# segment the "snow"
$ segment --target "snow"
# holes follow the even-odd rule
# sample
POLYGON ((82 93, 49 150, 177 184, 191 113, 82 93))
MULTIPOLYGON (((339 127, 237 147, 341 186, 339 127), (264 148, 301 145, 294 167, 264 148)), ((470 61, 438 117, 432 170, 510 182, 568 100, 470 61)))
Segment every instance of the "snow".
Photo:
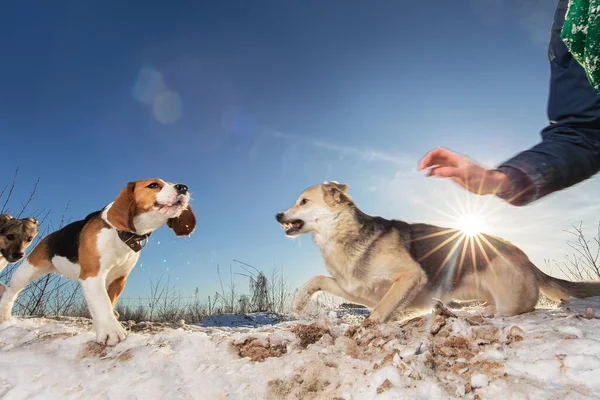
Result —
POLYGON ((484 374, 478 373, 480 374, 476 374, 471 377, 471 387, 474 388, 482 388, 488 385, 489 381, 488 376, 484 374))
POLYGON ((410 316, 399 322, 376 326, 360 327, 366 310, 343 310, 323 311, 300 320, 271 313, 218 315, 193 324, 126 324, 129 334, 128 339, 113 348, 96 345, 90 321, 82 318, 14 318, 0 325, 0 397, 10 399, 78 399, 82 397, 105 399, 346 399, 452 399, 456 398, 513 399, 600 399, 600 298, 567 301, 555 306, 547 305, 531 313, 507 318, 475 318, 483 310, 472 306, 453 311, 456 317, 436 312, 410 316))

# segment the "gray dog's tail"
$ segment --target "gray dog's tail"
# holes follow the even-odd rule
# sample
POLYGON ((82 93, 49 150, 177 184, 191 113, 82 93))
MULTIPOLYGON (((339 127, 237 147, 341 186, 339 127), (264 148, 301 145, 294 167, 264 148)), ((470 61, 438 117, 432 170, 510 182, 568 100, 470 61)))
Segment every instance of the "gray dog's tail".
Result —
POLYGON ((570 298, 568 297, 583 298, 595 296, 600 296, 600 281, 588 281, 574 282, 552 277, 539 270, 536 266, 532 264, 532 267, 541 291, 547 296, 553 300, 557 301, 570 298))

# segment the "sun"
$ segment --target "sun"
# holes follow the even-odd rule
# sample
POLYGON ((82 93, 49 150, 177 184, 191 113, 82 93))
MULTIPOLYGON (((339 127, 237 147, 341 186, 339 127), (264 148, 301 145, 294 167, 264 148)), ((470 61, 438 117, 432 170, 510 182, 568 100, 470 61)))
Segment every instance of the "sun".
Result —
POLYGON ((486 223, 485 219, 482 215, 476 214, 464 214, 458 218, 457 224, 459 229, 465 234, 469 236, 474 236, 482 232, 486 229, 486 223))

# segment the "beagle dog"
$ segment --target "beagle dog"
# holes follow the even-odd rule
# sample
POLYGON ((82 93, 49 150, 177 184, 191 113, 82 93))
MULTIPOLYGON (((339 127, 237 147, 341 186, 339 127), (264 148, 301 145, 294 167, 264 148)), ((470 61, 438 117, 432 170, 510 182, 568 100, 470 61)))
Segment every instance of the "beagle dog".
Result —
POLYGON ((21 260, 24 256, 26 250, 31 244, 38 233, 39 223, 35 218, 25 218, 23 219, 15 218, 7 214, 0 214, 0 272, 10 263, 15 263, 21 260))
POLYGON ((126 333, 114 314, 114 307, 125 286, 127 278, 137 262, 142 248, 153 231, 165 224, 179 236, 190 235, 196 227, 196 218, 189 204, 190 196, 186 185, 166 182, 160 179, 150 179, 128 183, 115 200, 102 209, 90 214, 84 219, 71 223, 45 237, 14 272, 9 285, 0 300, 0 322, 8 320, 17 295, 29 282, 43 275, 53 272, 58 273, 70 279, 79 281, 96 330, 96 341, 106 345, 115 345, 126 338, 126 333))

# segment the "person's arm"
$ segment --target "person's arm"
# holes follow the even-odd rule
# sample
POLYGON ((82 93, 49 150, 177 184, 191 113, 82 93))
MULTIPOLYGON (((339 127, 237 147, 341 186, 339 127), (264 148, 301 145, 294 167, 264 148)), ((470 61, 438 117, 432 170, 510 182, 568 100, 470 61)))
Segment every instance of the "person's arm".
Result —
POLYGON ((563 125, 550 124, 542 133, 543 138, 542 142, 504 162, 495 169, 486 169, 464 156, 443 148, 438 148, 430 152, 421 160, 420 169, 430 169, 428 175, 449 178, 470 191, 480 195, 493 194, 515 206, 527 205, 549 194, 569 187, 589 178, 600 171, 600 128, 568 128, 563 125))
POLYGON ((568 7, 568 0, 559 0, 552 25, 548 55, 550 63, 550 85, 547 112, 550 123, 542 132, 542 142, 530 149, 522 152, 502 164, 496 170, 488 170, 474 163, 464 156, 441 148, 433 150, 421 160, 420 169, 431 168, 429 175, 452 178, 456 183, 477 194, 494 194, 512 204, 519 206, 526 205, 547 195, 574 185, 592 176, 600 170, 600 96, 593 89, 582 66, 574 59, 561 39, 561 32, 568 7))
POLYGON ((542 132, 542 142, 530 149, 520 153, 500 165, 497 169, 505 174, 513 187, 496 194, 514 205, 526 205, 549 194, 574 185, 592 176, 600 170, 600 96, 594 91, 582 66, 575 60, 563 41, 561 35, 569 0, 559 0, 552 24, 548 54, 550 65, 550 85, 547 112, 550 123, 542 132))
POLYGON ((428 175, 453 179, 458 184, 470 191, 480 195, 493 194, 515 206, 524 206, 549 194, 569 187, 589 178, 600 170, 600 126, 595 129, 568 129, 551 124, 544 130, 542 142, 504 162, 495 169, 485 169, 465 156, 443 148, 434 149, 420 161, 420 170, 429 169, 428 175))
POLYGON ((555 127, 551 124, 543 132, 543 141, 529 150, 523 151, 500 165, 497 170, 505 174, 510 184, 505 186, 504 190, 498 191, 496 195, 514 205, 519 206, 525 205, 537 200, 549 194, 574 185, 592 176, 600 170, 600 128, 568 128, 563 125, 555 127))

